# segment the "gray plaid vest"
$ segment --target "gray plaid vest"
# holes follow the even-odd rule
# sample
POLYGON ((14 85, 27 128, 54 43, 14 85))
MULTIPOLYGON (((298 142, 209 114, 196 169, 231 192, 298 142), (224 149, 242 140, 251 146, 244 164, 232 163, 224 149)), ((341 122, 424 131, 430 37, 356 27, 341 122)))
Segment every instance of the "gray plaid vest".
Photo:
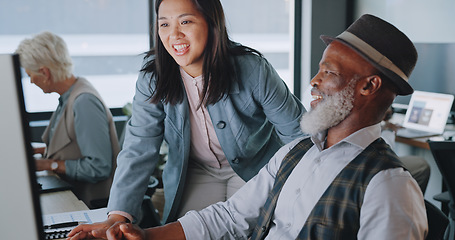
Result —
MULTIPOLYGON (((360 227, 359 217, 364 195, 369 182, 378 172, 387 169, 399 167, 404 167, 396 155, 382 139, 378 139, 371 144, 344 168, 337 176, 316 204, 309 216, 297 238, 298 239, 357 239, 357 234, 360 227)), ((309 138, 303 140, 286 155, 277 173, 276 179, 267 201, 260 213, 257 224, 253 232, 251 239, 264 239, 268 232, 278 196, 284 183, 294 167, 313 144, 309 138), (286 179, 280 176, 283 169, 287 172, 286 179)))

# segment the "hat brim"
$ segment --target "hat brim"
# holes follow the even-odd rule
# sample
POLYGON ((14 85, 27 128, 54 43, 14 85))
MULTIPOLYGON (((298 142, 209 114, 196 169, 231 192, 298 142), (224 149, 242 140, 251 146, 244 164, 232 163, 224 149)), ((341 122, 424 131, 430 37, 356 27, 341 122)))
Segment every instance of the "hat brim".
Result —
POLYGON ((390 70, 380 65, 374 61, 369 57, 350 43, 345 41, 342 39, 337 38, 325 35, 321 35, 320 37, 323 42, 327 45, 329 45, 332 41, 336 41, 341 43, 347 46, 351 49, 353 50, 365 59, 375 67, 389 78, 397 88, 398 90, 397 94, 400 95, 408 95, 413 93, 414 92, 413 88, 409 85, 409 83, 396 74, 390 70))

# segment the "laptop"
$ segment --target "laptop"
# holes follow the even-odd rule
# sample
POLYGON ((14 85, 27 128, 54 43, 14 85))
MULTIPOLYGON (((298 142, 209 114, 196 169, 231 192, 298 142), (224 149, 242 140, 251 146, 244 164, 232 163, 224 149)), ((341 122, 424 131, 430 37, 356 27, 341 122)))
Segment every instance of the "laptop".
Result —
MULTIPOLYGON (((36 172, 36 177, 39 189, 39 193, 46 193, 59 191, 70 190, 72 189, 72 185, 58 176, 54 174, 50 174, 46 171, 38 171, 40 172, 36 172)), ((31 142, 31 146, 34 148, 45 148, 47 144, 40 142, 31 142)))
POLYGON ((71 190, 72 186, 72 185, 55 175, 51 175, 41 176, 37 175, 37 180, 39 187, 39 193, 57 192, 55 191, 71 190))
POLYGON ((421 91, 414 91, 411 97, 401 129, 397 130, 397 136, 407 138, 415 138, 435 136, 443 134, 454 98, 454 96, 450 94, 445 94, 421 91))

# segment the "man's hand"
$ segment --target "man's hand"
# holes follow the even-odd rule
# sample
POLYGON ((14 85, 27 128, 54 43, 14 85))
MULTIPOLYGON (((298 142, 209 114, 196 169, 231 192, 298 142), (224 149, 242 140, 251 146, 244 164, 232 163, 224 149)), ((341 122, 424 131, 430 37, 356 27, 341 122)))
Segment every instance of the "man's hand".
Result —
POLYGON ((382 127, 382 131, 387 130, 389 130, 395 133, 396 135, 396 131, 397 133, 398 129, 403 128, 401 125, 396 124, 386 121, 384 125, 382 127))
POLYGON ((178 221, 161 226, 150 228, 144 230, 135 225, 128 223, 124 223, 118 222, 111 226, 109 230, 106 233, 108 239, 111 240, 186 240, 184 233, 181 223, 178 221))
POLYGON ((136 225, 134 225, 130 223, 117 222, 109 228, 106 232, 107 239, 112 240, 145 240, 146 236, 145 231, 140 228, 136 225))

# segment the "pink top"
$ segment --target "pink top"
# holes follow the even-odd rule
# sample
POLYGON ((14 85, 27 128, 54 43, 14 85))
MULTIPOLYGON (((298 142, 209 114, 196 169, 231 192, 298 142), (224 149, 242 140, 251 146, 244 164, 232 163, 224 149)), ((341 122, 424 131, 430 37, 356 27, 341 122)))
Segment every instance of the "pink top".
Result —
POLYGON ((187 94, 189 105, 189 113, 191 128, 191 136, 190 157, 195 160, 203 164, 213 167, 218 168, 229 165, 216 135, 214 127, 207 109, 203 104, 198 108, 200 102, 201 93, 203 89, 203 82, 202 75, 195 78, 192 77, 181 68, 180 69, 181 74, 187 94))

